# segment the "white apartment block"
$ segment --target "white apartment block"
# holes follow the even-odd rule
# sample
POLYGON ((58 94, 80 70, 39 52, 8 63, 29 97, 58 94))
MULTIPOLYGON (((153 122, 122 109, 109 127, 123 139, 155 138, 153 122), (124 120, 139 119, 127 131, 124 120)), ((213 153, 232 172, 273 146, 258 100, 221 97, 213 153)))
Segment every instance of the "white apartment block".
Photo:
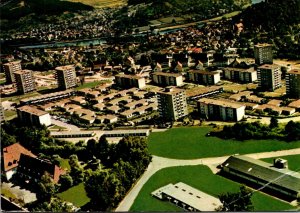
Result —
POLYGON ((252 68, 247 69, 235 68, 224 68, 223 73, 224 71, 224 75, 223 75, 225 79, 239 82, 246 83, 251 83, 257 80, 257 71, 252 68))
POLYGON ((15 79, 17 87, 17 91, 22 94, 23 94, 34 91, 36 90, 36 86, 34 76, 32 71, 30 70, 19 70, 21 71, 17 71, 13 74, 15 75, 15 79))
POLYGON ((273 91, 281 87, 281 70, 280 66, 274 64, 270 65, 269 64, 265 64, 261 66, 259 66, 257 71, 258 79, 259 89, 263 91, 273 91))
POLYGON ((115 76, 115 83, 119 86, 123 88, 131 88, 135 87, 141 89, 145 87, 146 85, 146 83, 145 78, 137 75, 130 75, 120 74, 115 76))
POLYGON ((206 98, 203 98, 198 101, 198 110, 200 114, 201 117, 210 120, 234 121, 239 121, 243 119, 245 115, 245 110, 246 106, 242 104, 235 102, 228 101, 222 100, 218 100, 206 98))
POLYGON ((293 70, 287 72, 286 79, 286 90, 288 97, 298 99, 300 99, 300 70, 293 69, 293 70))
POLYGON ((27 125, 38 126, 42 125, 49 126, 51 125, 51 118, 49 114, 49 113, 46 112, 38 109, 34 107, 27 105, 17 108, 17 111, 18 117, 20 121, 21 122, 27 125))
POLYGON ((71 65, 69 65, 65 66, 58 67, 54 70, 56 70, 56 78, 58 82, 58 87, 63 90, 66 90, 70 88, 75 87, 77 86, 77 82, 76 77, 75 67, 71 65))
POLYGON ((3 64, 3 69, 6 76, 6 83, 10 84, 15 82, 15 78, 14 74, 17 70, 18 71, 22 70, 21 65, 21 61, 13 61, 15 62, 11 62, 3 64))
POLYGON ((270 44, 258 44, 254 46, 254 52, 255 62, 257 65, 268 64, 273 64, 273 58, 272 45, 270 44))
POLYGON ((152 75, 152 79, 155 84, 162 86, 179 86, 183 85, 183 78, 182 74, 176 73, 172 73, 158 72, 154 72, 152 75))
POLYGON ((220 73, 218 72, 209 72, 201 70, 190 70, 192 71, 188 71, 188 80, 198 84, 211 85, 217 84, 220 80, 220 73))

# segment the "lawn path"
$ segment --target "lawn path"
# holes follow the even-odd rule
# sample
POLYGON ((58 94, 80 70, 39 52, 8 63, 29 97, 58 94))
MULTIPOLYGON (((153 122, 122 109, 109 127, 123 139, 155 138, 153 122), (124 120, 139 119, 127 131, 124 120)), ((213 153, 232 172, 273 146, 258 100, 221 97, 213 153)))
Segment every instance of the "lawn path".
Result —
MULTIPOLYGON (((202 165, 206 165, 212 168, 211 165, 215 165, 223 163, 229 156, 215 157, 198 159, 190 160, 184 160, 172 159, 155 156, 153 156, 152 161, 149 165, 146 171, 139 180, 136 184, 129 192, 116 209, 115 211, 129 211, 140 191, 144 185, 150 178, 153 175, 158 171, 164 168, 171 167, 179 166, 202 165)), ((300 154, 300 148, 288 150, 278 151, 266 152, 258 153, 246 154, 246 156, 251 157, 255 159, 266 158, 276 157, 290 155, 296 155, 300 154)))

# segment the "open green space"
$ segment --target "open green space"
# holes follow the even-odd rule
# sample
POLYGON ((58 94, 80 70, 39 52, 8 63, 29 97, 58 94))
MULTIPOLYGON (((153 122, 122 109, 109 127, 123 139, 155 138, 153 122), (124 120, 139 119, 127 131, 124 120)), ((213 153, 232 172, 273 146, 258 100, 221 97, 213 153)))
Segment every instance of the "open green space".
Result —
POLYGON ((63 168, 64 169, 66 169, 70 171, 69 159, 68 161, 68 159, 60 158, 59 161, 59 166, 63 168))
MULTIPOLYGON (((209 168, 205 166, 185 166, 181 167, 174 167, 163 169, 154 174, 143 187, 137 197, 130 209, 130 211, 181 211, 183 210, 176 207, 176 206, 165 201, 161 201, 151 196, 151 192, 152 192, 161 187, 170 183, 183 182, 215 197, 222 193, 231 192, 235 192, 239 190, 239 184, 223 177, 213 174, 209 168)), ((287 203, 274 198, 265 194, 259 192, 255 192, 252 197, 252 202, 254 206, 254 211, 280 211, 292 209, 293 207, 287 203)))
POLYGON ((231 139, 225 140, 215 137, 206 137, 206 134, 213 130, 209 127, 187 127, 185 128, 173 128, 163 132, 159 132, 151 133, 148 140, 149 142, 149 149, 151 154, 164 157, 176 159, 192 159, 208 157, 224 156, 234 154, 244 154, 274 151, 292 149, 300 147, 300 141, 288 142, 273 140, 257 140, 239 141, 231 139))
POLYGON ((35 91, 33 92, 32 92, 22 95, 18 95, 7 97, 1 99, 1 101, 7 101, 7 100, 12 102, 19 103, 21 99, 37 96, 41 94, 35 91))
MULTIPOLYGON (((287 160, 288 160, 288 165, 289 169, 295 171, 299 171, 300 169, 300 155, 290 155, 288 156, 281 156, 280 158, 287 160)), ((260 159, 262 160, 269 163, 273 164, 273 159, 275 158, 263 158, 265 159, 260 159)))
POLYGON ((81 85, 74 89, 78 90, 86 88, 93 88, 97 86, 101 85, 105 83, 109 83, 112 81, 108 80, 104 80, 100 81, 88 82, 81 85))
POLYGON ((10 117, 18 115, 17 114, 17 112, 13 110, 5 110, 4 113, 5 118, 9 118, 10 117))
POLYGON ((80 207, 84 205, 90 201, 91 200, 87 197, 86 192, 84 188, 84 184, 82 183, 79 184, 79 185, 72 187, 69 189, 61 193, 57 194, 57 196, 63 200, 73 203, 75 206, 80 207))

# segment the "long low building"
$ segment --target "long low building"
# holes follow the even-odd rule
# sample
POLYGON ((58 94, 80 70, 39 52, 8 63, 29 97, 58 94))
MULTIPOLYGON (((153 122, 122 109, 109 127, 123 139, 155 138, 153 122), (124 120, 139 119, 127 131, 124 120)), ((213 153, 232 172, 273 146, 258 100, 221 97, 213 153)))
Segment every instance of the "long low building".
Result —
POLYGON ((210 96, 224 92, 223 91, 223 87, 216 86, 212 86, 210 87, 197 87, 187 90, 186 91, 187 98, 190 99, 194 100, 197 99, 210 96))
POLYGON ((40 104, 45 102, 57 100, 69 97, 75 94, 75 91, 73 90, 68 90, 64 91, 56 92, 53 93, 42 95, 34 97, 26 98, 27 99, 22 99, 20 102, 21 105, 34 104, 40 104))
POLYGON ((274 160, 274 164, 267 163, 263 161, 254 159, 246 156, 237 156, 230 156, 222 165, 222 172, 252 183, 265 187, 277 193, 283 194, 285 196, 293 198, 300 198, 300 174, 291 170, 287 169, 287 162, 282 159, 278 159, 274 160))
POLYGON ((184 183, 180 182, 176 184, 169 184, 163 187, 162 187, 151 193, 152 195, 153 196, 159 199, 168 201, 185 210, 186 211, 216 211, 216 207, 217 208, 222 205, 222 204, 219 199, 216 198, 184 183))
POLYGON ((18 117, 20 121, 21 122, 27 125, 31 125, 38 126, 43 125, 47 126, 51 125, 51 118, 49 113, 38 109, 32 106, 27 105, 17 108, 17 111, 18 117))
POLYGON ((158 72, 154 72, 152 75, 152 79, 155 84, 163 86, 179 86, 183 85, 183 78, 182 74, 178 73, 172 73, 158 72))

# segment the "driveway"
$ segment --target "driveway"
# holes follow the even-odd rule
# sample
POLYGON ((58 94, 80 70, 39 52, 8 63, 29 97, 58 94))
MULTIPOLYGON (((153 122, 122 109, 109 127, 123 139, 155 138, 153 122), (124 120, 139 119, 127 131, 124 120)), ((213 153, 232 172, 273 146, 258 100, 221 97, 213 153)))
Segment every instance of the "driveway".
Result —
POLYGON ((69 131, 80 131, 80 127, 79 129, 77 126, 70 124, 57 120, 53 118, 51 118, 51 120, 52 124, 63 127, 67 128, 69 131))
MULTIPOLYGON (((215 166, 224 162, 229 156, 206 158, 191 160, 182 160, 172 159, 155 156, 153 156, 152 161, 149 165, 146 171, 138 181, 135 186, 131 189, 127 195, 118 206, 115 211, 129 211, 140 191, 144 185, 150 178, 153 175, 158 171, 164 168, 179 166, 198 165, 206 165, 210 168, 214 168, 212 172, 216 173, 215 166)), ((300 154, 300 148, 296 149, 271 152, 255 153, 245 155, 255 159, 266 158, 276 157, 290 155, 295 155, 300 154)))

